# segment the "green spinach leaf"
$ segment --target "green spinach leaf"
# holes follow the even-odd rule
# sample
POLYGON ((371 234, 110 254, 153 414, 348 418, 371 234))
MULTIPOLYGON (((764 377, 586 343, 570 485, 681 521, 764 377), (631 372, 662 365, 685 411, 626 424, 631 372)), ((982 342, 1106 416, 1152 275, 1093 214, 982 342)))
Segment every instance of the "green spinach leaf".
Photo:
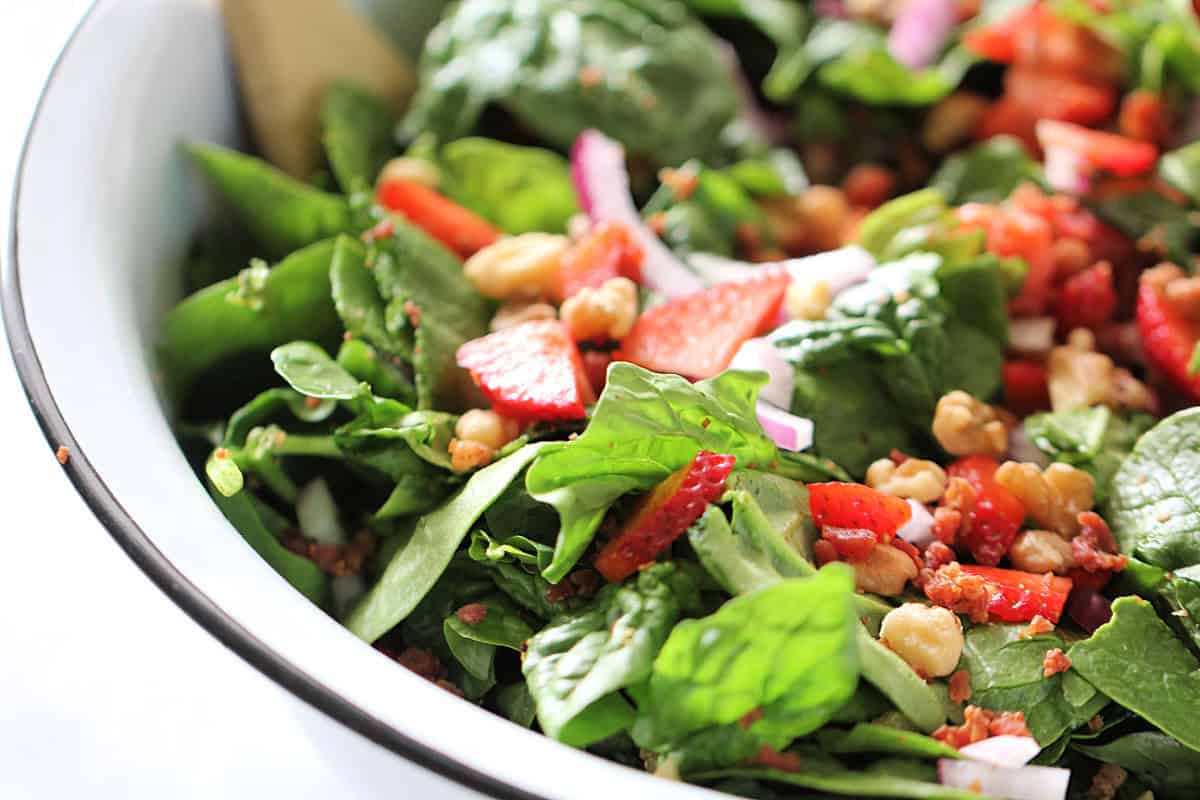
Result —
POLYGON ((924 735, 883 725, 863 722, 856 725, 848 731, 825 729, 818 735, 823 751, 834 754, 859 753, 886 753, 926 759, 948 758, 953 759, 963 758, 957 749, 940 741, 924 735))
POLYGON ((396 122, 395 116, 382 99, 368 91, 344 81, 335 81, 326 89, 320 111, 323 144, 328 161, 343 191, 347 193, 369 191, 386 162, 398 152, 393 134, 396 122))
POLYGON ((351 400, 359 396, 366 388, 339 365, 318 345, 305 341, 295 341, 275 348, 270 355, 277 373, 286 380, 294 390, 308 397, 337 400, 351 400))
POLYGON ((946 159, 930 181, 931 186, 939 190, 950 204, 957 205, 974 202, 985 203, 998 203, 1003 201, 1023 182, 1032 182, 1039 185, 1045 185, 1040 166, 1032 159, 1019 141, 1009 136, 995 136, 970 149, 953 155, 946 159))
POLYGON ((1105 406, 1061 412, 1046 412, 1028 417, 1024 422, 1025 431, 1032 442, 1051 459, 1073 465, 1090 473, 1095 478, 1097 502, 1102 503, 1108 496, 1113 477, 1142 434, 1154 424, 1154 418, 1145 414, 1134 414, 1127 417, 1118 416, 1105 406))
POLYGON ((721 778, 746 778, 772 782, 827 794, 855 797, 910 798, 916 800, 978 800, 978 793, 937 784, 931 775, 926 780, 878 771, 868 771, 844 766, 823 753, 805 751, 800 754, 802 768, 795 772, 759 767, 738 767, 695 775, 696 780, 706 781, 721 778))
POLYGON ((1112 763, 1122 767, 1142 779, 1156 791, 1164 793, 1168 796, 1187 796, 1200 781, 1200 752, 1185 747, 1170 737, 1158 732, 1134 732, 1102 745, 1074 744, 1073 749, 1103 763, 1112 763))

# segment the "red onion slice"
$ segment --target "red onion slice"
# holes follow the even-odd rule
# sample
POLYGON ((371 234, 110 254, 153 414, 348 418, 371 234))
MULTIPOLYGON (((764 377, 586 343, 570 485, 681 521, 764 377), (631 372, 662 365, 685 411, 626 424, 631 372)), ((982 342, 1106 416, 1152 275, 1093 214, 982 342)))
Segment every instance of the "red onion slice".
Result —
POLYGON ((737 260, 710 253, 694 253, 688 257, 688 263, 709 284, 750 280, 762 275, 764 269, 781 268, 786 269, 793 281, 809 282, 819 280, 826 281, 834 295, 845 289, 864 281, 877 264, 869 252, 856 244, 806 257, 773 262, 754 263, 737 260))
POLYGON ((1000 735, 990 737, 958 749, 961 754, 970 759, 1001 767, 1017 768, 1026 765, 1041 751, 1041 747, 1031 736, 1000 735))
POLYGON ((1074 150, 1059 146, 1045 146, 1044 151, 1044 174, 1048 185, 1055 191, 1076 196, 1086 195, 1091 187, 1090 173, 1091 169, 1085 160, 1074 150))
POLYGON ((1090 634, 1111 620, 1112 616, 1111 604, 1108 598, 1093 590, 1081 589, 1075 589, 1070 596, 1066 608, 1068 616, 1090 634))
POLYGON ((784 410, 789 410, 794 389, 795 371, 792 365, 785 359, 771 342, 764 338, 753 338, 743 343, 729 364, 730 368, 749 370, 761 370, 768 374, 769 380, 760 393, 760 399, 784 410))
POLYGON ((643 222, 632 200, 623 146, 598 131, 590 129, 582 132, 576 139, 571 151, 571 175, 581 206, 593 222, 612 221, 623 223, 633 232, 644 251, 642 267, 643 285, 671 300, 704 289, 699 278, 690 271, 643 222))
POLYGON ((954 0, 907 0, 889 31, 887 44, 889 52, 895 60, 913 70, 925 69, 934 63, 957 22, 957 13, 954 0))
POLYGON ((1010 800, 1065 800, 1071 772, 1067 769, 1038 766, 1003 767, 972 760, 938 759, 939 782, 944 785, 975 792, 983 795, 1010 800))
POLYGON ((796 416, 782 410, 764 401, 759 401, 756 408, 758 418, 768 436, 783 450, 798 451, 806 449, 812 445, 813 433, 813 424, 812 420, 796 416))

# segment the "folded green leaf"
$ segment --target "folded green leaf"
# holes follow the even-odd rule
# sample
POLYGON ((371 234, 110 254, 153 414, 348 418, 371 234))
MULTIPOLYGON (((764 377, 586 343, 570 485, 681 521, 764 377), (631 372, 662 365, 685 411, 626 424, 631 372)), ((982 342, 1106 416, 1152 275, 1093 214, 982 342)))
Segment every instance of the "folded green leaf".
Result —
POLYGON ((411 370, 407 365, 397 364, 388 359, 363 340, 352 338, 344 341, 339 348, 336 359, 337 363, 357 380, 369 384, 375 394, 388 398, 395 399, 407 405, 416 405, 416 391, 410 376, 411 370))
POLYGON ((945 722, 945 713, 943 705, 931 685, 922 680, 904 660, 873 637, 864 626, 859 625, 856 632, 858 655, 862 677, 886 696, 912 724, 922 731, 931 732, 945 722))
POLYGON ((1091 408, 1060 412, 1047 412, 1027 417, 1024 422, 1025 432, 1032 442, 1051 459, 1073 465, 1090 473, 1096 481, 1096 501, 1102 504, 1108 496, 1113 478, 1141 435, 1155 423, 1154 417, 1146 414, 1134 414, 1127 417, 1118 416, 1103 405, 1091 408))
POLYGON ((700 774, 694 777, 698 780, 711 780, 740 777, 779 783, 823 793, 856 797, 911 798, 915 800, 979 800, 979 793, 940 785, 934 782, 844 767, 831 759, 815 754, 801 756, 802 768, 795 773, 760 767, 739 767, 700 774))
POLYGON ((822 749, 832 754, 861 753, 885 753, 911 756, 924 759, 948 758, 958 759, 963 757, 956 748, 924 735, 883 725, 863 722, 856 725, 848 731, 825 729, 818 735, 822 749))
POLYGON ((966 72, 976 59, 963 47, 952 49, 939 64, 927 69, 911 70, 894 59, 883 46, 854 48, 818 69, 818 78, 825 87, 868 104, 878 105, 927 106, 941 100, 958 86, 966 72))
POLYGON ((1158 732, 1135 732, 1101 745, 1073 744, 1074 750, 1104 763, 1116 764, 1144 781, 1155 791, 1170 797, 1188 797, 1200 782, 1200 752, 1185 747, 1170 737, 1158 732))
POLYGON ((1040 166, 1028 154, 1021 142, 1009 136, 1004 135, 992 137, 968 150, 954 154, 946 159, 930 180, 930 184, 941 192, 951 205, 960 205, 971 202, 998 203, 1006 199, 1019 184, 1026 182, 1045 185, 1040 166))
POLYGON ((374 276, 367 266, 367 248, 358 240, 349 236, 341 236, 337 238, 330 269, 330 283, 333 301, 346 331, 353 337, 364 339, 385 354, 411 360, 413 346, 411 329, 407 328, 394 332, 387 325, 385 305, 374 276))
POLYGON ((321 108, 322 139, 328 161, 343 191, 347 193, 369 191, 386 162, 399 152, 394 139, 395 116, 382 99, 368 91, 344 81, 336 81, 326 89, 321 108))
POLYGON ((250 402, 236 410, 229 418, 223 437, 224 443, 239 446, 244 445, 248 434, 251 429, 267 424, 276 418, 286 409, 294 418, 307 423, 317 423, 328 419, 338 407, 336 401, 330 400, 323 401, 311 407, 305 396, 289 388, 275 388, 266 390, 255 396, 250 402))
POLYGON ((286 380, 294 390, 306 396, 322 399, 349 400, 356 398, 367 389, 332 359, 319 345, 305 341, 295 341, 275 348, 271 354, 271 359, 277 373, 286 380))

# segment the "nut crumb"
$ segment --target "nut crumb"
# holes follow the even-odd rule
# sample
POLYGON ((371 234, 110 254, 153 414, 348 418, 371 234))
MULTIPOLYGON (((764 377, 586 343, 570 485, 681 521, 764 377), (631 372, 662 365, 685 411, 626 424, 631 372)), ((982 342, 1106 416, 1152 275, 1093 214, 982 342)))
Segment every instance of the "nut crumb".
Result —
POLYGON ((70 455, 69 450, 66 446, 60 445, 55 451, 56 458, 61 465, 66 465, 70 455))

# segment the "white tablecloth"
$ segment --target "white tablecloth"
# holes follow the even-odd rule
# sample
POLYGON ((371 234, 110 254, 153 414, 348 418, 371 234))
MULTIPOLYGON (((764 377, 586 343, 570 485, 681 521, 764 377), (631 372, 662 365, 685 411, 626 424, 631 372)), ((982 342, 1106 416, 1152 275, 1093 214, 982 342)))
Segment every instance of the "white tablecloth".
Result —
MULTIPOLYGON (((69 485, 27 406, 6 348, 0 346, 0 430, 4 433, 0 466, 0 799, 67 798, 150 800, 197 798, 462 798, 469 794, 377 747, 294 698, 222 646, 163 596, 126 558, 69 485)), ((19 145, 46 73, 88 0, 0 0, 0 241, 7 241, 9 193, 19 145)))

